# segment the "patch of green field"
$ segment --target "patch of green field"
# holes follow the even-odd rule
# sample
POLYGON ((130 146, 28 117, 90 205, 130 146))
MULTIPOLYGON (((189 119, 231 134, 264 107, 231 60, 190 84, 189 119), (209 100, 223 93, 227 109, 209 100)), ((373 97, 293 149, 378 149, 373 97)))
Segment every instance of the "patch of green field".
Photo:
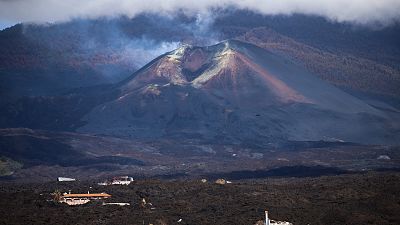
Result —
POLYGON ((13 160, 2 156, 0 156, 0 176, 9 176, 13 174, 16 171, 22 168, 23 166, 23 164, 19 162, 13 160))

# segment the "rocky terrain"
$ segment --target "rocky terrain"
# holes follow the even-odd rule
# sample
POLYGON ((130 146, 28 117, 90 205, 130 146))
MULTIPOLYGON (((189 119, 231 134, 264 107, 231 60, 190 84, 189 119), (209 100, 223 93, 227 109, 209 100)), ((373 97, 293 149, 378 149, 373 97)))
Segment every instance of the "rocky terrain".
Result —
POLYGON ((264 210, 268 209, 271 219, 291 221, 294 225, 301 224, 321 225, 332 224, 366 224, 387 225, 398 224, 400 220, 398 213, 400 209, 398 190, 400 186, 400 173, 382 172, 361 174, 333 176, 326 176, 314 178, 282 178, 255 180, 237 180, 225 185, 214 184, 213 179, 204 184, 198 180, 174 180, 170 181, 150 180, 139 180, 127 186, 98 186, 93 182, 57 183, 53 182, 43 183, 16 184, 0 183, 0 224, 101 224, 228 224, 241 224, 245 225, 254 224, 264 218, 264 210), (93 193, 98 192, 106 192, 113 196, 106 202, 129 202, 131 206, 104 206, 99 202, 91 202, 86 205, 72 207, 51 201, 53 190, 66 191, 70 190, 74 193, 85 192, 89 190, 93 193), (141 203, 144 197, 147 204, 143 207, 141 203))
POLYGON ((399 172, 400 163, 400 26, 397 22, 381 28, 335 22, 321 17, 296 14, 289 16, 266 16, 245 10, 215 8, 210 11, 216 15, 211 18, 179 12, 173 16, 144 13, 131 18, 126 17, 81 19, 52 24, 18 24, 0 32, 0 224, 254 224, 263 219, 265 209, 269 210, 272 219, 283 220, 298 224, 400 224, 399 172), (72 207, 53 202, 51 192, 107 192, 113 196, 108 202, 129 202, 130 206, 106 206, 98 202, 72 207), (95 182, 121 175, 134 176, 137 180, 129 186, 98 186, 95 182), (57 177, 72 177, 79 181, 70 183, 55 183, 57 177), (233 183, 218 185, 213 182, 221 177, 233 183), (141 205, 142 198, 151 204, 141 205))
POLYGON ((149 177, 170 178, 208 177, 214 179, 221 176, 231 179, 260 178, 283 176, 289 175, 297 177, 358 173, 364 171, 399 169, 400 161, 399 148, 391 146, 368 146, 350 143, 326 142, 294 142, 273 146, 261 146, 245 144, 212 143, 197 139, 161 139, 157 141, 140 139, 125 139, 103 136, 61 132, 38 131, 26 129, 2 129, 0 133, 0 146, 4 159, 1 164, 5 173, 1 180, 30 181, 51 181, 60 176, 77 178, 83 180, 128 174, 143 178, 149 177))

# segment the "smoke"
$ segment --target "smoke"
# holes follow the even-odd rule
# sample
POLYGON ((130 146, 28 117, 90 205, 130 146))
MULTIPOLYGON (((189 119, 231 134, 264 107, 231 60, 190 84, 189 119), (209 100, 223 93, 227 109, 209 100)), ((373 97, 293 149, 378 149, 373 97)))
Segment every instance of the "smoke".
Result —
POLYGON ((136 0, 71 0, 67 1, 57 0, 0 0, 0 21, 31 22, 54 22, 67 21, 73 18, 83 18, 112 17, 124 15, 129 17, 133 17, 138 14, 145 12, 156 13, 168 15, 174 14, 177 10, 181 10, 188 14, 195 15, 197 14, 206 15, 210 9, 231 7, 235 7, 239 9, 247 9, 269 15, 283 14, 286 15, 297 13, 316 15, 323 16, 332 20, 342 22, 350 22, 362 24, 375 23, 387 24, 400 19, 400 0, 291 0, 204 0, 194 1, 172 0, 152 0, 148 1, 136 0))
MULTIPOLYGON (((89 20, 79 19, 66 23, 47 24, 43 25, 29 24, 22 24, 22 34, 29 43, 35 43, 40 59, 45 61, 46 71, 53 74, 59 73, 60 64, 74 72, 81 72, 85 74, 94 74, 102 81, 118 82, 160 55, 173 50, 177 48, 181 41, 176 37, 171 37, 168 33, 164 35, 158 28, 167 27, 171 27, 175 20, 170 20, 164 19, 163 23, 158 23, 159 27, 155 27, 159 18, 154 18, 144 17, 132 25, 132 21, 127 18, 89 20), (40 55, 48 55, 57 57, 47 57, 41 58, 40 55), (139 22, 144 19, 147 21, 145 25, 139 22)), ((185 24, 186 28, 179 28, 184 25, 178 24, 176 29, 183 30, 192 28, 185 24)))

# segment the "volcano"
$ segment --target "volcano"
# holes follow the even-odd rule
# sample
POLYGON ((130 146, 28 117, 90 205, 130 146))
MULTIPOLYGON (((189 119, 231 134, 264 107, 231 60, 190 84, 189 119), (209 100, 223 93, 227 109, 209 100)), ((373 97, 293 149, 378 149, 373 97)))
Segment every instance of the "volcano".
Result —
POLYGON ((227 40, 212 46, 202 47, 184 45, 155 59, 123 81, 112 87, 112 93, 119 93, 110 100, 97 106, 83 118, 86 124, 77 131, 117 136, 139 138, 193 138, 219 142, 224 141, 232 143, 273 143, 285 141, 339 141, 365 143, 392 143, 399 139, 399 112, 388 113, 374 107, 330 84, 319 79, 305 68, 294 63, 288 59, 251 44, 235 40, 227 40))

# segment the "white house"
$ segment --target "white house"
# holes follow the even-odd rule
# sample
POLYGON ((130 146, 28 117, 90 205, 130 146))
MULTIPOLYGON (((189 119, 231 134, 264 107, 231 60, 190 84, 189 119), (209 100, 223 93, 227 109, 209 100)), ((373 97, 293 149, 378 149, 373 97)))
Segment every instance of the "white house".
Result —
POLYGON ((111 185, 128 185, 134 181, 135 180, 131 177, 127 176, 120 176, 118 177, 114 177, 111 181, 107 181, 100 183, 97 184, 100 185, 106 185, 104 186, 111 185))

